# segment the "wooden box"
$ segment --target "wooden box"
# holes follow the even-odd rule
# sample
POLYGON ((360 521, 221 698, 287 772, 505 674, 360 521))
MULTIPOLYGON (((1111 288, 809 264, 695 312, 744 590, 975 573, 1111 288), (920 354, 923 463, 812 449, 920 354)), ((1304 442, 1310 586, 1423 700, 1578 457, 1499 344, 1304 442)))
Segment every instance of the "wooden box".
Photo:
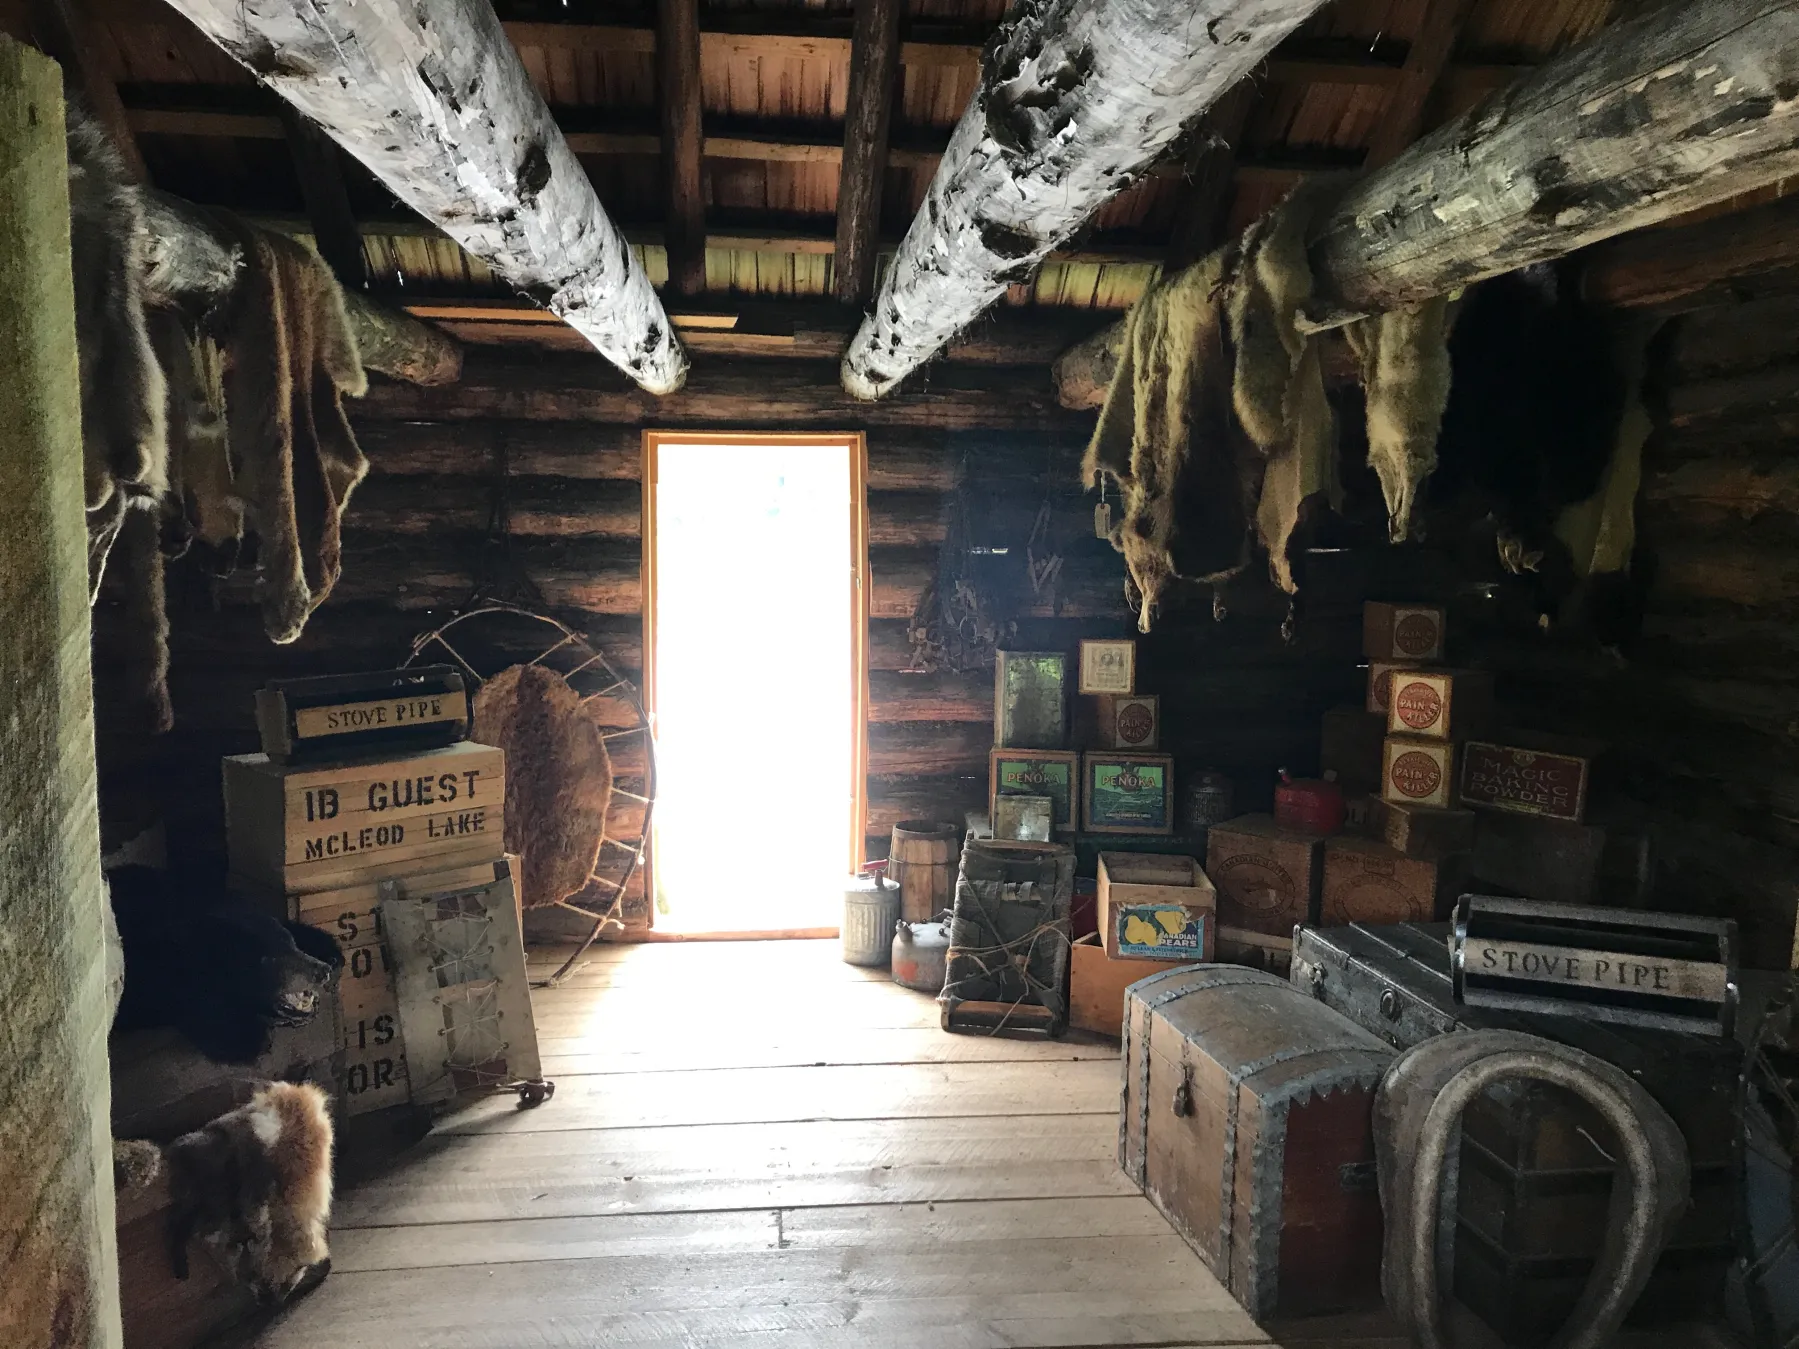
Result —
POLYGON ((1294 942, 1291 936, 1282 937, 1251 930, 1220 925, 1215 945, 1215 960, 1269 972, 1281 978, 1287 978, 1291 967, 1294 942))
POLYGON ((1122 1035, 1125 991, 1131 984, 1167 970, 1178 968, 1183 962, 1112 958, 1106 955, 1094 935, 1074 942, 1070 952, 1070 982, 1069 1025, 1073 1028, 1118 1038, 1122 1035))
POLYGON ((1591 755, 1547 752, 1533 748, 1476 740, 1463 745, 1461 788, 1462 804, 1481 809, 1518 812, 1576 823, 1584 821, 1592 761, 1591 755))
POLYGON ((1387 800, 1448 809, 1456 803, 1454 771, 1457 747, 1453 742, 1411 736, 1388 736, 1384 744, 1381 795, 1387 800))
POLYGON ((454 744, 467 736, 469 725, 469 703, 461 672, 450 666, 436 665, 409 669, 272 681, 256 693, 256 716, 262 749, 275 763, 343 761, 355 757, 393 757, 454 744))
POLYGON ((1346 835, 1325 840, 1319 919, 1321 925, 1328 927, 1351 923, 1378 924, 1436 921, 1447 917, 1465 872, 1465 861, 1461 856, 1436 858, 1410 857, 1382 842, 1346 835))
POLYGON ((1108 752, 1088 752, 1082 755, 1081 803, 1083 832, 1097 833, 1140 834, 1173 834, 1173 756, 1153 754, 1124 755, 1108 752))
POLYGON ((1000 840, 1032 842, 1050 842, 1054 828, 1055 802, 1048 796, 1001 795, 993 800, 991 821, 987 836, 1000 840))
POLYGON ((501 750, 464 741, 454 746, 393 760, 337 766, 278 765, 261 753, 224 759, 224 789, 230 872, 256 885, 293 895, 333 889, 353 883, 499 859, 504 850, 504 756, 501 750))
POLYGON ((1369 602, 1364 605, 1363 653, 1370 661, 1420 664, 1443 660, 1445 613, 1440 606, 1369 602))
POLYGON ((1132 694, 1136 691, 1135 680, 1136 642, 1132 639, 1082 639, 1079 644, 1078 693, 1083 695, 1132 694))
POLYGON ((1097 905, 1099 930, 1105 954, 1112 959, 1163 960, 1211 960, 1215 935, 1217 892, 1195 858, 1177 855, 1102 852, 1097 861, 1097 905))
POLYGON ((1079 755, 1073 751, 994 748, 990 753, 990 780, 989 813, 991 819, 993 802, 1001 795, 1048 796, 1054 803, 1053 827, 1071 831, 1077 827, 1079 803, 1079 755))
POLYGON ((1385 719, 1352 706, 1342 706, 1326 710, 1322 719, 1320 754, 1321 771, 1336 774, 1336 780, 1349 795, 1376 793, 1380 790, 1383 746, 1385 737, 1385 719))
POLYGON ((1416 668, 1416 663, 1402 663, 1371 661, 1368 668, 1365 704, 1365 711, 1380 716, 1383 726, 1388 715, 1392 681, 1394 676, 1416 668))
POLYGON ((1367 833, 1407 856, 1428 858, 1468 852, 1475 847, 1476 817, 1472 811, 1425 806, 1376 798, 1369 802, 1371 815, 1367 833))
POLYGON ((1607 832, 1599 827, 1510 812, 1489 811, 1480 813, 1474 832, 1471 874, 1482 882, 1482 887, 1544 901, 1568 904, 1597 903, 1602 863, 1607 843, 1607 832))
POLYGON ((1021 652, 1001 651, 996 654, 994 711, 996 747, 1058 749, 1066 745, 1067 700, 1065 656, 1058 652, 1021 652))
POLYGON ((1318 837, 1280 829, 1269 815, 1251 813, 1210 829, 1205 872, 1217 888, 1220 935, 1229 936, 1227 929, 1238 929, 1289 940, 1295 924, 1315 921, 1321 861, 1321 841, 1318 837))
POLYGON ((1395 1055, 1385 1044, 1288 982, 1260 971, 1222 965, 1182 967, 1133 985, 1126 995, 1120 1164, 1238 1301, 1259 1321, 1345 1309, 1378 1302, 1382 1223, 1376 1184, 1371 1113, 1375 1088, 1395 1055))
POLYGON ((1156 695, 1104 695, 1099 700, 1099 734, 1102 747, 1118 751, 1140 751, 1157 749, 1160 728, 1159 699, 1156 695))
POLYGON ((1392 734, 1461 740, 1487 733, 1491 728, 1494 704, 1492 675, 1479 671, 1413 670, 1393 673, 1386 730, 1392 734))

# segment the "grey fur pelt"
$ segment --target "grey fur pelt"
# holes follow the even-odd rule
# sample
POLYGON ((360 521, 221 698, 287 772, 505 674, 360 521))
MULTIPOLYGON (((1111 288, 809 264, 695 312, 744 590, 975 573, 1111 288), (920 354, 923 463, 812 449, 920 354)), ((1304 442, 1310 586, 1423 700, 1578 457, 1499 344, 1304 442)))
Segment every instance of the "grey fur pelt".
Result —
POLYGON ((90 590, 95 592, 125 510, 135 505, 157 508, 167 494, 166 388, 145 320, 145 230, 142 197, 105 130, 73 101, 67 111, 72 257, 90 546, 90 590))

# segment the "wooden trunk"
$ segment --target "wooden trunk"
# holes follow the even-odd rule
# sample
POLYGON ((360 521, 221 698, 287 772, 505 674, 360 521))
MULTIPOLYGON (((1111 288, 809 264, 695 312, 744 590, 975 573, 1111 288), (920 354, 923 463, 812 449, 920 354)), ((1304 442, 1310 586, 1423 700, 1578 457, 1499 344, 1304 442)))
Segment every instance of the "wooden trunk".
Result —
POLYGON ((887 875, 899 886, 901 893, 901 919, 907 922, 929 922, 951 907, 959 848, 960 829, 952 824, 918 820, 905 820, 893 826, 887 875))
POLYGON ((1382 1226, 1375 1177, 1371 1111, 1374 1091, 1394 1054, 1379 1040, 1275 976, 1227 965, 1180 968, 1133 985, 1127 993, 1120 1164, 1256 1320, 1337 1310, 1377 1300, 1382 1226))

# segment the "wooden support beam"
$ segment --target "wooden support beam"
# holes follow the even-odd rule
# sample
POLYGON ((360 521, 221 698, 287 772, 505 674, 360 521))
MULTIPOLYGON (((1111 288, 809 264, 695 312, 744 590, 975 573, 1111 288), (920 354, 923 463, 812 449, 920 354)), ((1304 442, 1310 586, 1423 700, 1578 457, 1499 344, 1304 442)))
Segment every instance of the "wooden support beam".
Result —
POLYGON ((1799 267, 1799 198, 1785 198, 1740 212, 1695 223, 1640 232, 1601 244, 1586 255, 1581 279, 1583 294, 1591 302, 1612 307, 1651 309, 1670 314, 1731 301, 1746 279, 1799 267))
POLYGON ((1318 7, 1319 0, 1269 0, 1249 11, 1223 0, 1053 0, 1023 10, 989 50, 981 84, 960 121, 923 204, 889 269, 874 307, 843 360, 843 386, 858 398, 878 398, 934 354, 1016 282, 1024 280, 1104 204, 1155 162, 1186 124, 1267 56, 1276 43, 1318 7))
MULTIPOLYGON (((236 284, 243 260, 237 245, 208 213, 168 194, 152 191, 144 195, 151 293, 192 310, 204 310, 226 296, 236 284)), ((364 366, 392 378, 424 386, 454 383, 461 371, 462 355, 459 343, 432 325, 351 289, 344 292, 346 311, 364 366)))
MULTIPOLYGON (((1338 320, 1398 308, 1761 188, 1799 172, 1799 17, 1791 0, 1699 0, 1666 7, 1613 27, 1519 79, 1505 91, 1416 143, 1388 165, 1357 181, 1315 230, 1310 251, 1315 291, 1338 320)), ((1090 340, 1057 362, 1058 392, 1065 407, 1093 406, 1091 380, 1101 353, 1090 340)))
POLYGON ((360 233, 348 195, 337 144, 288 104, 282 104, 281 121, 313 231, 316 249, 348 291, 361 291, 368 283, 360 233))
POLYGON ((1413 146, 1392 163, 1355 183, 1315 231, 1311 248, 1315 290, 1345 316, 1396 308, 1759 188, 1799 172, 1799 11, 1790 0, 1692 0, 1607 28, 1413 146))
POLYGON ((1423 128, 1428 102, 1449 62, 1473 0, 1433 0, 1425 6, 1420 30, 1413 41, 1368 148, 1366 166, 1374 169, 1388 163, 1417 138, 1423 128))
POLYGON ((101 60, 93 39, 89 19, 81 0, 30 0, 29 19, 32 35, 42 50, 60 63, 65 87, 79 94, 92 116, 107 130, 133 179, 140 183, 149 182, 148 171, 127 120, 117 87, 101 60))
POLYGON ((0 369, 6 371, 7 411, 0 419, 0 495, 8 504, 8 523, 0 539, 0 759, 0 919, 5 925, 5 958, 0 960, 0 1017, 8 1048, 0 1057, 0 1152, 8 1159, 0 1203, 0 1250, 6 1251, 6 1274, 0 1281, 0 1321, 6 1344, 114 1349, 122 1343, 111 1169, 107 1037, 111 1017, 103 918, 107 898, 100 867, 79 395, 69 245, 68 166, 63 130, 61 71, 44 55, 0 34, 0 369))
POLYGON ((172 0, 173 7, 331 135, 402 199, 504 278, 562 316, 634 380, 653 393, 673 392, 685 379, 686 359, 644 270, 608 216, 485 0, 434 0, 430 7, 383 0, 172 0))
POLYGON ((658 30, 656 47, 663 183, 664 224, 668 264, 668 289, 673 295, 685 298, 706 290, 706 233, 702 165, 703 153, 701 63, 698 0, 657 0, 658 30))
POLYGON ((899 66, 899 25, 903 0, 856 0, 837 210, 837 230, 833 280, 835 299, 846 305, 864 306, 872 295, 891 118, 899 66))

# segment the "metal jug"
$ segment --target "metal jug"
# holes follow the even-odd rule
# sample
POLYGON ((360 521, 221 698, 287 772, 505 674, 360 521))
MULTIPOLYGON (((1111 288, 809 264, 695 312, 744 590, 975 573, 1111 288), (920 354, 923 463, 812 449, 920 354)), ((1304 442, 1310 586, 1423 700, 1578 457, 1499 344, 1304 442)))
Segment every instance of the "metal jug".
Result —
POLYGON ((896 924, 891 950, 891 968, 894 981, 908 988, 935 996, 941 992, 944 985, 950 941, 948 924, 943 922, 901 923, 896 924))

